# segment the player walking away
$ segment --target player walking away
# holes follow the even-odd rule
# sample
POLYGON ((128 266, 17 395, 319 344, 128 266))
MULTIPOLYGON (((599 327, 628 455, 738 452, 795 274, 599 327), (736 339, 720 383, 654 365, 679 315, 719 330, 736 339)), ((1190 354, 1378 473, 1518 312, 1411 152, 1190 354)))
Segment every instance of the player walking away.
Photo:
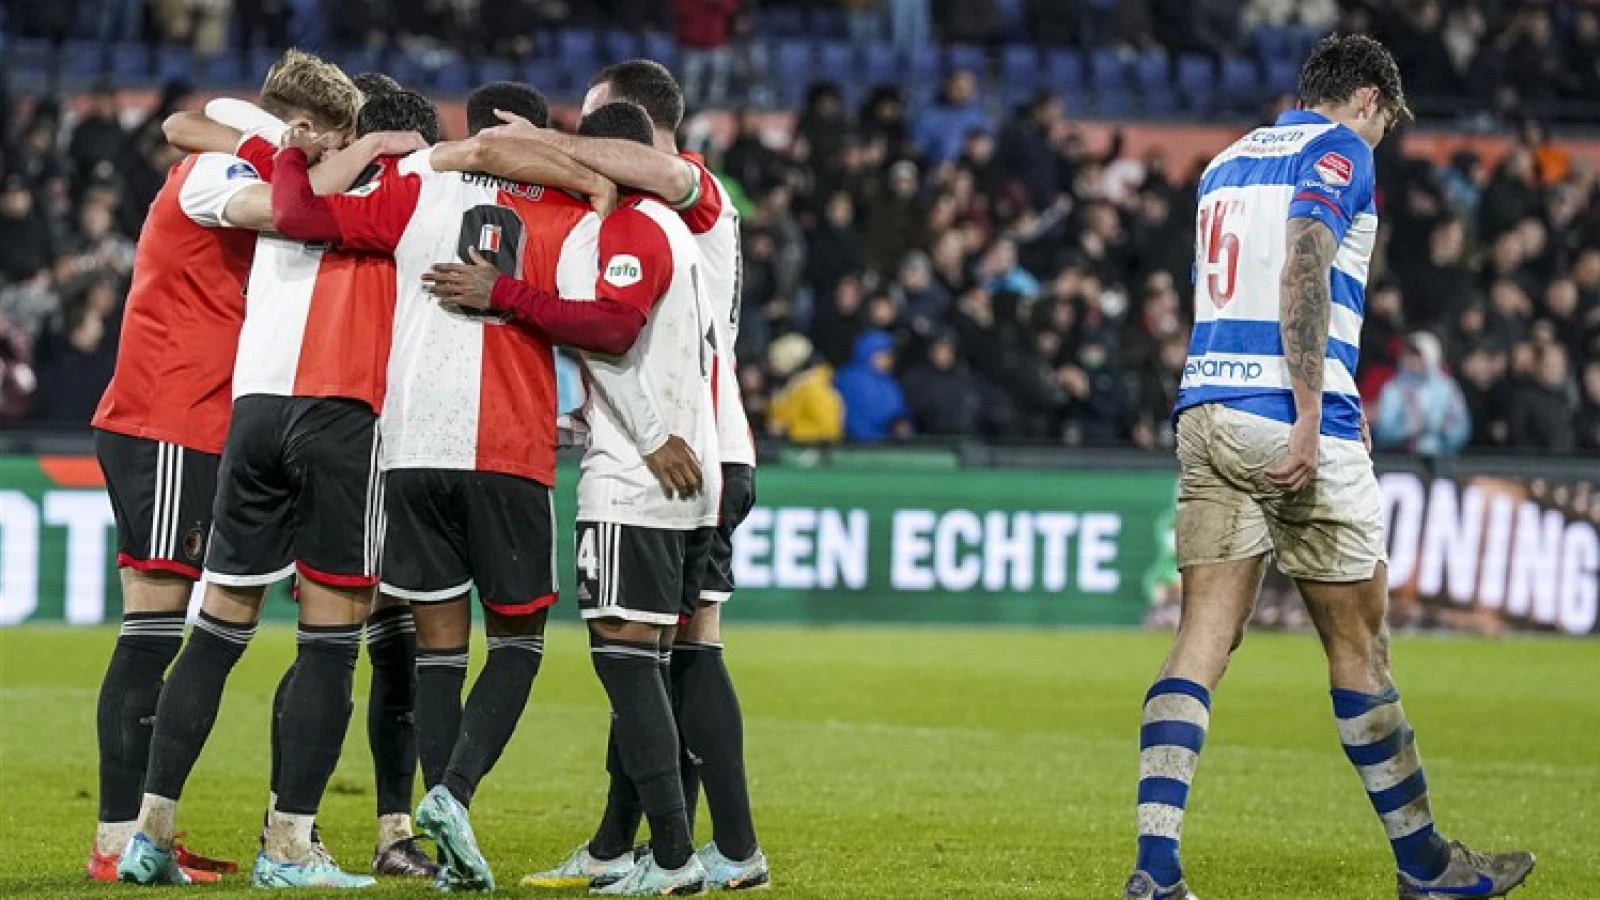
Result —
MULTIPOLYGON (((680 153, 674 137, 684 115, 684 95, 668 70, 654 61, 638 60, 616 64, 596 74, 584 103, 585 114, 615 100, 639 105, 652 118, 652 150, 625 141, 572 137, 549 131, 512 128, 547 141, 612 180, 671 200, 697 242, 703 258, 702 289, 713 311, 717 353, 714 363, 716 417, 723 481, 720 515, 710 540, 710 557, 691 619, 678 631, 672 651, 663 661, 670 667, 671 691, 684 746, 683 780, 691 825, 699 786, 703 783, 713 824, 713 840, 698 851, 714 889, 747 889, 770 884, 770 869, 755 835, 744 765, 742 712, 722 654, 719 612, 734 590, 731 537, 753 506, 755 452, 739 389, 734 351, 739 321, 741 267, 738 213, 729 195, 696 154, 680 153)), ((612 779, 606 810, 594 838, 554 869, 528 877, 526 884, 551 887, 606 883, 628 872, 641 815, 637 791, 623 774, 614 741, 609 745, 607 763, 612 779)))
MULTIPOLYGON (((243 290, 253 256, 257 228, 270 224, 270 210, 251 200, 252 186, 264 190, 254 164, 230 152, 190 155, 173 168, 150 210, 139 242, 115 374, 94 417, 97 451, 116 517, 124 607, 123 626, 101 686, 97 716, 100 762, 100 821, 86 871, 94 881, 115 881, 121 852, 135 833, 163 675, 180 648, 186 610, 205 555, 220 457, 228 427, 234 354, 245 313, 243 290)), ((330 82, 317 58, 291 51, 271 67, 262 89, 262 102, 284 119, 304 124, 337 122, 344 111, 326 92, 330 82)), ((234 864, 205 860, 173 844, 174 867, 195 880, 215 881, 217 871, 235 871, 234 864)), ((263 156, 247 154, 257 165, 263 156)))
POLYGON ((1502 896, 1522 883, 1535 864, 1531 853, 1482 854, 1445 839, 1435 828, 1420 756, 1389 672, 1384 518, 1355 381, 1365 282, 1377 231, 1372 150, 1395 123, 1409 115, 1395 61, 1385 47, 1365 36, 1330 37, 1317 48, 1300 73, 1300 108, 1247 135, 1210 163, 1199 188, 1196 323, 1177 405, 1180 482, 1176 529, 1184 601, 1176 642, 1144 705, 1138 795, 1138 860, 1124 892, 1126 900, 1193 900, 1179 862, 1179 836, 1188 794, 1209 724, 1211 698, 1254 606, 1268 553, 1276 553, 1280 570, 1296 580, 1325 647, 1338 734, 1392 843, 1400 900, 1502 896))
MULTIPOLYGON (((556 265, 571 229, 589 214, 589 203, 542 184, 588 192, 607 210, 615 199, 615 186, 550 148, 532 145, 539 183, 515 182, 482 173, 485 151, 471 140, 412 154, 372 192, 316 199, 310 192, 303 161, 286 151, 274 189, 275 225, 286 236, 394 256, 400 293, 383 429, 389 527, 384 552, 383 591, 411 602, 417 623, 418 673, 416 716, 419 753, 428 793, 417 810, 418 826, 439 843, 446 866, 439 883, 450 890, 493 890, 494 876, 479 848, 467 814, 475 793, 515 730, 541 663, 545 618, 556 597, 553 486, 556 442, 553 341, 605 347, 587 332, 606 332, 605 310, 595 304, 574 304, 540 328, 525 328, 500 316, 438 305, 428 294, 422 277, 434 263, 482 255, 508 273, 534 281, 553 295, 556 265), (487 663, 462 707, 472 615, 467 599, 475 586, 484 606, 489 648, 487 663)), ((495 124, 494 110, 502 108, 541 122, 548 118, 544 98, 529 86, 498 82, 478 89, 467 99, 468 122, 474 132, 495 124)))

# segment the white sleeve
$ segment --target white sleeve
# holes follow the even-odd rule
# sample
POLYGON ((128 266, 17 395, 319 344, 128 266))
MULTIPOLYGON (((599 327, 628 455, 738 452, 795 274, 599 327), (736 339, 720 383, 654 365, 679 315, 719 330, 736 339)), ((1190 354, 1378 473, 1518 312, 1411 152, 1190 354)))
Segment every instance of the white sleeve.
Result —
POLYGON ((584 353, 582 358, 592 383, 617 415, 622 428, 631 439, 640 454, 646 456, 661 448, 667 442, 669 436, 653 400, 644 386, 632 353, 619 359, 584 353))
POLYGON ((205 115, 216 122, 243 132, 246 137, 259 136, 276 146, 281 146, 283 134, 287 131, 287 125, 275 116, 247 101, 224 97, 211 100, 205 106, 205 115))
POLYGON ((204 153, 197 157, 180 190, 179 200, 181 208, 190 219, 204 227, 236 227, 225 219, 224 211, 232 197, 243 189, 264 183, 252 165, 239 157, 221 153, 204 153))

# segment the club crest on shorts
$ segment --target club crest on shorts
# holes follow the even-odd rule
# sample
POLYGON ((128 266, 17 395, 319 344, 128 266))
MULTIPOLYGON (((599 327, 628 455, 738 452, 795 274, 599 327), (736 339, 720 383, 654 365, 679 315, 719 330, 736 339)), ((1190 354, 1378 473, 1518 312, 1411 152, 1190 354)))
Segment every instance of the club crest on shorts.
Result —
POLYGON ((1353 164, 1348 158, 1335 152, 1327 152, 1313 165, 1322 181, 1326 184, 1334 186, 1346 186, 1350 184, 1353 176, 1353 164))
POLYGON ((199 525, 195 525, 188 530, 184 536, 182 546, 183 552, 188 560, 195 561, 200 560, 204 547, 204 533, 199 525))

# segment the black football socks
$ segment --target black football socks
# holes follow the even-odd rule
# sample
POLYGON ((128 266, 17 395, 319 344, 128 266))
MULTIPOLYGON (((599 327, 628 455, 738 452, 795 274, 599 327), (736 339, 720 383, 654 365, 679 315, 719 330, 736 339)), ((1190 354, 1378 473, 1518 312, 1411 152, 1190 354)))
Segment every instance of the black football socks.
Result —
POLYGON ((478 785, 493 767, 511 738, 525 708, 542 660, 543 636, 491 636, 487 638, 488 651, 484 667, 477 677, 465 705, 459 734, 442 783, 464 807, 470 807, 478 785))
POLYGON ((462 693, 468 665, 468 646, 434 649, 418 648, 416 656, 417 687, 414 713, 417 750, 425 788, 430 789, 443 781, 461 730, 463 716, 462 693))
POLYGON ((222 620, 202 611, 188 639, 173 665, 157 705, 155 728, 152 736, 144 792, 172 800, 180 798, 185 783, 214 726, 227 678, 257 630, 254 622, 239 623, 222 620))
POLYGON ((750 806, 744 758, 742 714, 739 701, 727 669, 721 644, 679 643, 675 646, 673 669, 678 722, 687 758, 694 760, 710 813, 717 850, 735 861, 749 859, 758 848, 750 806))
POLYGON ((651 849, 658 864, 667 869, 677 869, 686 864, 693 852, 678 765, 679 739, 668 693, 660 673, 658 652, 655 645, 591 637, 591 654, 594 667, 612 706, 615 741, 622 768, 637 789, 641 805, 651 826, 651 849))
POLYGON ((165 673, 182 646, 185 613, 126 613, 100 689, 97 711, 97 729, 99 752, 99 820, 103 823, 131 822, 139 815, 146 768, 165 673))
POLYGON ((417 748, 413 712, 415 693, 415 626, 411 611, 407 606, 394 606, 375 611, 366 623, 367 651, 372 670, 367 716, 367 730, 374 768, 377 815, 410 815, 417 764, 417 748))
POLYGON ((281 762, 275 811, 298 816, 315 815, 328 782, 336 767, 351 715, 354 670, 359 653, 361 625, 311 625, 302 623, 298 629, 296 672, 285 690, 283 708, 279 717, 281 762))

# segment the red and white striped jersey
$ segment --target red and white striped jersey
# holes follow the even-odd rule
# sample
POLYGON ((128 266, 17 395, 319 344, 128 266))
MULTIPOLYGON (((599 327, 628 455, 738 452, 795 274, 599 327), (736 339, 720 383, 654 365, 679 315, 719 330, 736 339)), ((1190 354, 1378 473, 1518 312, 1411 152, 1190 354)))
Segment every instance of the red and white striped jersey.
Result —
POLYGON ((590 431, 578 488, 579 519, 683 531, 716 524, 721 493, 720 457, 711 384, 717 357, 712 347, 714 313, 704 295, 705 265, 697 243, 680 217, 658 200, 637 197, 603 220, 592 214, 579 223, 563 247, 556 279, 561 297, 571 299, 608 298, 633 305, 648 318, 632 348, 617 363, 634 369, 655 403, 666 432, 683 439, 700 460, 706 489, 698 497, 669 500, 602 392, 591 386, 581 413, 590 431))
POLYGON ((175 166, 152 203, 138 241, 131 284, 124 315, 116 369, 93 419, 94 428, 173 444, 208 453, 222 452, 231 412, 230 382, 245 306, 243 288, 251 263, 256 234, 230 226, 223 213, 235 193, 262 182, 255 166, 232 154, 206 153, 187 157, 175 166))
POLYGON ((755 465, 755 450, 739 387, 735 347, 739 325, 742 282, 742 261, 739 214, 729 193, 709 170, 699 154, 683 153, 682 157, 696 168, 700 181, 693 204, 678 211, 699 246, 704 266, 702 287, 714 316, 717 355, 713 384, 721 459, 723 463, 755 465))
POLYGON ((555 477, 556 395, 552 349, 548 341, 504 316, 443 308, 424 288, 421 276, 438 262, 469 261, 468 249, 476 249, 502 270, 554 294, 556 265, 570 230, 590 211, 586 202, 565 193, 482 174, 435 171, 428 148, 406 157, 370 191, 325 198, 338 224, 344 248, 393 254, 398 290, 382 427, 384 469, 431 468, 502 472, 552 485, 555 477))
MULTIPOLYGON (((258 240, 247 290, 247 307, 233 379, 234 398, 255 394, 308 397, 341 397, 359 400, 382 412, 396 301, 396 266, 390 254, 348 250, 290 240, 274 234, 263 234, 258 240)), ((381 179, 396 176, 394 159, 380 161, 380 172, 350 193, 358 197, 378 190, 381 179)))

